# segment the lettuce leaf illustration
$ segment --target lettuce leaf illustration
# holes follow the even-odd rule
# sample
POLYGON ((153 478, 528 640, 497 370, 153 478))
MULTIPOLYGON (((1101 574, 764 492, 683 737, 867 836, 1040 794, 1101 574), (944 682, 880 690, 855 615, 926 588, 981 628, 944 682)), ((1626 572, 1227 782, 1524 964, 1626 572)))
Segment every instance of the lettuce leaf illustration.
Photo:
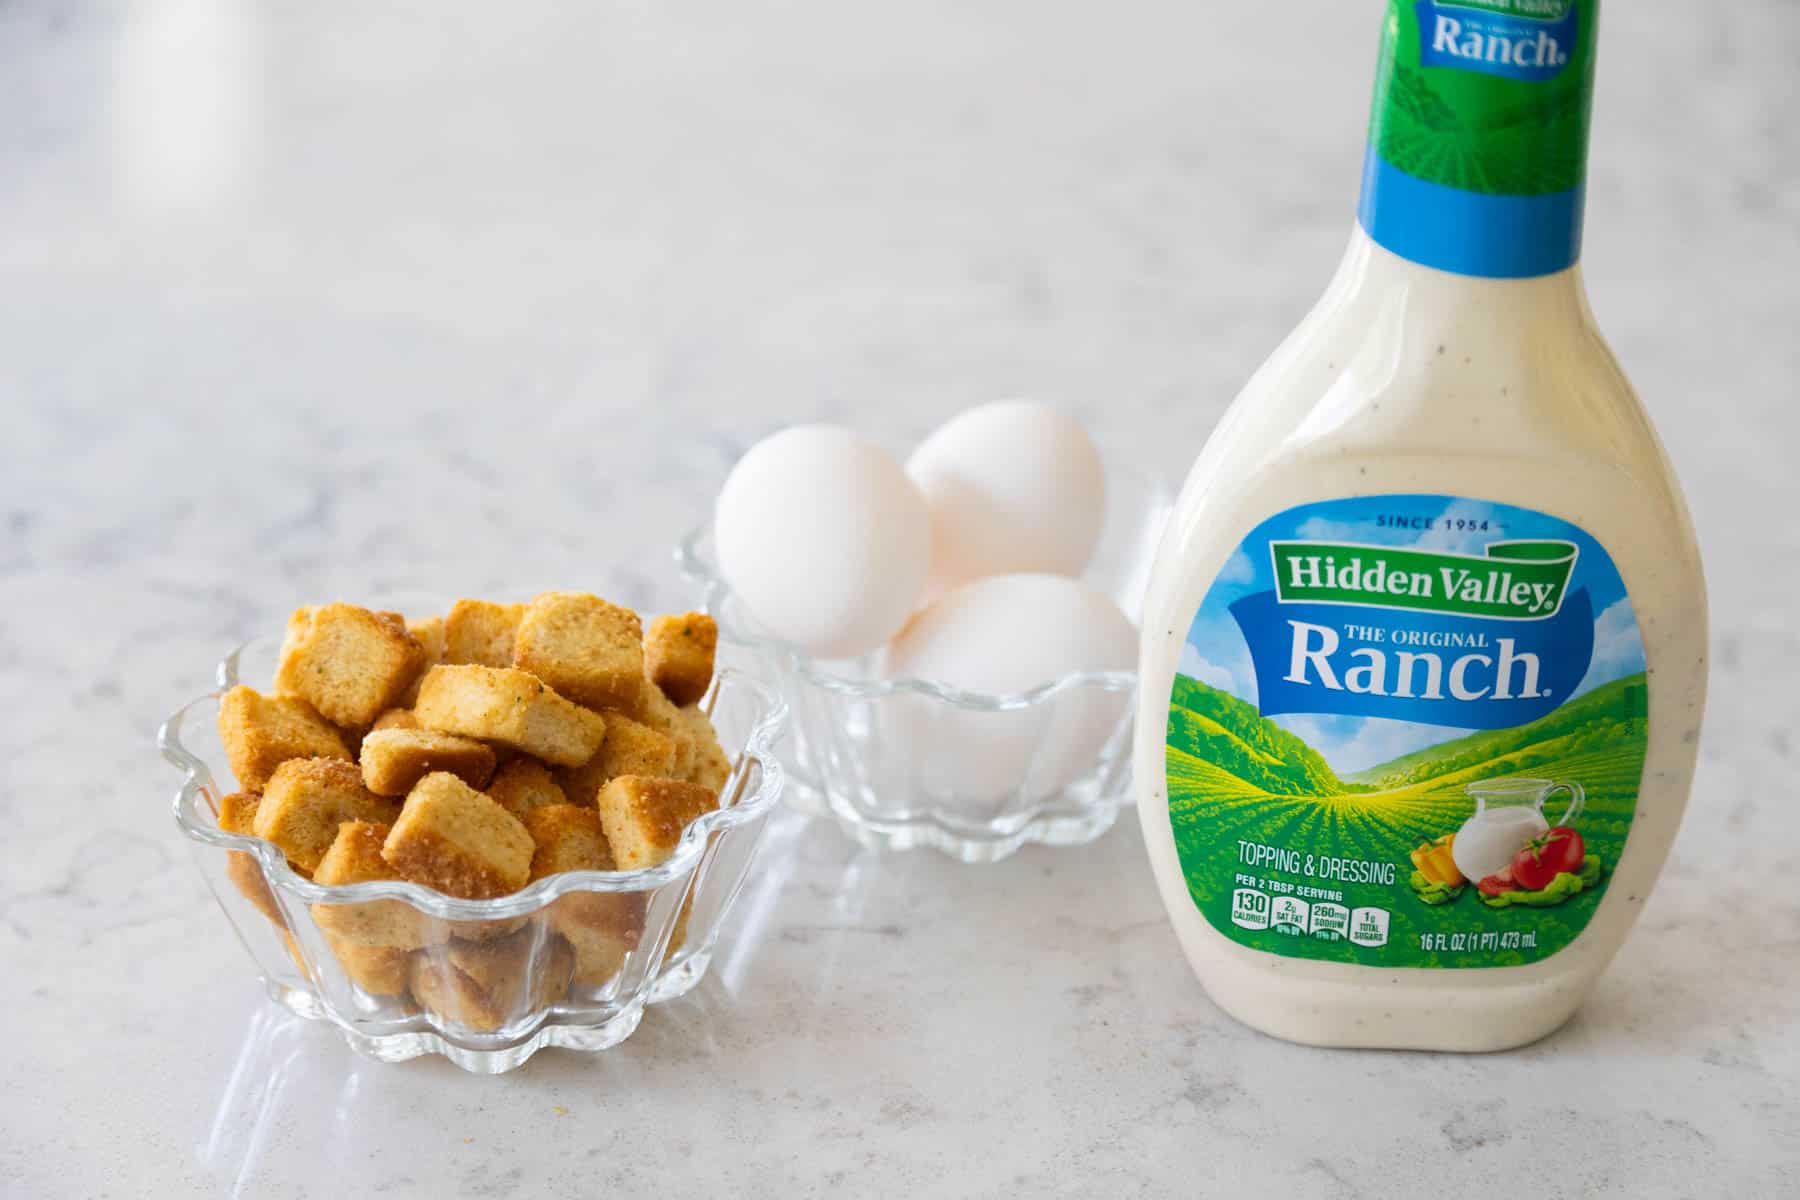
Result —
POLYGON ((1436 906, 1452 902, 1458 898, 1466 888, 1465 883, 1452 886, 1440 882, 1427 879, 1421 872, 1415 870, 1410 874, 1409 883, 1419 900, 1426 905, 1436 906))

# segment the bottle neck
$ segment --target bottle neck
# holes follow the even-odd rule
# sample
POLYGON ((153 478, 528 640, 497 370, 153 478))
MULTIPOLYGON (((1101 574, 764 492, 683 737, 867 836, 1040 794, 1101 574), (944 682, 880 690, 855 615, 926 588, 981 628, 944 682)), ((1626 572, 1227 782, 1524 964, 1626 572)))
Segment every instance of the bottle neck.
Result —
POLYGON ((1599 0, 1388 0, 1359 209, 1359 224, 1374 242, 1404 259, 1453 274, 1491 278, 1529 278, 1564 271, 1579 260, 1599 0))

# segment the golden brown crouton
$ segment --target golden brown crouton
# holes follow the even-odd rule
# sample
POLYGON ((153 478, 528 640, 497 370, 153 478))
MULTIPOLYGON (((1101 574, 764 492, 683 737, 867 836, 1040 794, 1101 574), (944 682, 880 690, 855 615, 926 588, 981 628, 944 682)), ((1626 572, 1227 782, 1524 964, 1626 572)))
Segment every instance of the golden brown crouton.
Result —
POLYGON ((252 792, 235 792, 222 797, 218 804, 218 826, 225 832, 250 836, 254 836, 254 819, 261 800, 260 795, 252 792))
POLYGON ((564 939, 539 929, 527 929, 505 939, 483 943, 452 941, 444 950, 421 952, 412 960, 410 976, 411 993, 419 1003, 445 1022, 488 1033, 519 1017, 557 1002, 566 992, 573 969, 573 954, 564 939))
POLYGON ((447 651, 447 634, 445 617, 434 615, 429 617, 406 619, 405 628, 426 651, 428 665, 443 662, 447 651))
POLYGON ((451 774, 440 772, 428 775, 413 788, 383 846, 382 856, 402 877, 460 898, 484 899, 515 892, 528 881, 533 844, 524 826, 501 806, 451 774))
POLYGON ((651 777, 675 777, 679 758, 677 740, 657 730, 616 713, 609 713, 606 719, 606 735, 599 752, 584 765, 560 770, 559 779, 569 800, 584 805, 593 805, 601 787, 609 780, 621 775, 639 775, 651 777))
POLYGON ((695 704, 705 695, 713 676, 718 636, 718 626, 711 616, 697 613, 661 616, 653 619, 644 641, 646 674, 675 705, 682 706, 695 704))
POLYGON ((378 795, 403 796, 424 776, 435 771, 448 771, 476 789, 485 785, 494 771, 495 757, 490 747, 472 739, 425 729, 388 729, 372 732, 364 738, 360 752, 360 763, 365 785, 378 795))
POLYGON ((326 931, 324 937, 344 974, 360 990, 373 996, 397 996, 405 993, 409 987, 412 953, 405 949, 361 943, 337 937, 326 931))
POLYGON ((536 677, 520 670, 469 665, 442 665, 431 668, 424 680, 414 712, 423 727, 502 743, 554 764, 572 766, 587 762, 601 746, 606 726, 601 716, 562 697, 536 677))
POLYGON ((399 813, 399 802, 377 796, 365 788, 357 765, 346 760, 323 758, 290 759, 279 766, 270 780, 256 813, 254 833, 278 846, 293 865, 309 873, 315 870, 337 836, 339 823, 346 821, 392 822, 399 813))
POLYGON ((597 809, 586 805, 563 804, 542 806, 527 812, 522 819, 534 843, 530 877, 534 881, 549 875, 581 870, 611 871, 616 869, 600 823, 597 809))
MULTIPOLYGON (((246 851, 229 851, 226 866, 226 876, 246 899, 271 922, 286 929, 285 918, 255 856, 246 851)), ((225 832, 254 837, 254 817, 261 798, 253 793, 238 792, 227 795, 219 801, 218 826, 225 832)))
POLYGON ((680 710, 692 753, 690 766, 685 777, 690 781, 705 787, 717 794, 721 794, 733 768, 732 760, 723 749, 708 715, 697 706, 689 706, 680 710))
POLYGON ((637 695, 625 710, 631 718, 672 738, 676 743, 676 762, 669 775, 674 778, 686 778, 691 771, 694 751, 687 726, 678 709, 657 686, 646 678, 641 680, 637 695))
POLYGON ((538 676, 561 694, 590 707, 622 706, 634 700, 644 674, 642 630, 637 614, 589 594, 568 592, 546 592, 533 599, 520 622, 514 646, 513 665, 538 676))
POLYGON ((625 776, 612 780, 602 788, 597 799, 603 828, 613 855, 621 870, 634 870, 658 865, 671 855, 688 823, 717 807, 717 795, 702 786, 678 780, 625 776))
POLYGON ((417 729, 421 728, 415 714, 409 708, 392 708, 383 712, 374 722, 371 732, 387 729, 417 729))
MULTIPOLYGON (((645 902, 642 892, 575 891, 561 897, 547 910, 553 927, 570 941, 575 954, 577 982, 587 986, 602 985, 618 971, 625 955, 637 945, 644 925, 645 902)), ((586 870, 609 871, 617 869, 602 830, 597 809, 586 805, 560 805, 535 808, 524 817, 536 845, 532 863, 532 880, 571 871, 586 870)))
MULTIPOLYGON (((317 903, 310 908, 315 922, 324 930, 342 941, 407 950, 427 944, 429 918, 403 901, 389 900, 350 904, 317 903)), ((337 835, 314 874, 314 882, 334 886, 401 878, 382 857, 382 846, 392 827, 385 824, 353 821, 340 824, 337 835)))
POLYGON ((314 608, 300 628, 291 628, 277 677, 281 690, 304 698, 329 720, 347 728, 367 728, 383 710, 393 706, 426 665, 426 651, 396 618, 347 604, 335 603, 314 608))
POLYGON ((522 819, 530 809, 545 805, 559 805, 567 803, 567 797, 548 768, 534 759, 522 757, 513 760, 500 769, 485 790, 488 795, 513 815, 522 819))
POLYGON ((424 667, 400 696, 397 703, 407 708, 416 700, 417 690, 425 670, 432 666, 446 661, 447 643, 444 618, 439 615, 425 618, 409 619, 404 622, 406 630, 425 650, 424 667))
POLYGON ((493 667, 509 667, 513 665, 514 637, 526 607, 521 604, 500 605, 483 601, 463 599, 454 604, 445 620, 445 650, 443 661, 450 664, 472 664, 493 667))
POLYGON ((282 761, 295 758, 322 757, 348 759, 351 755, 340 734, 303 699, 288 697, 266 697, 241 684, 221 696, 218 729, 233 773, 245 791, 261 791, 282 761))

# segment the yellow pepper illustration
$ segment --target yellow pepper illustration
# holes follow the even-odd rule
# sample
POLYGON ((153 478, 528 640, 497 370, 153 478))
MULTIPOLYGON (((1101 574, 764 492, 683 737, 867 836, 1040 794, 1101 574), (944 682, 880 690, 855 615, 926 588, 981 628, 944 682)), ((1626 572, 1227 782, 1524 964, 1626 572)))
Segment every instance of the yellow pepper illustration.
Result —
POLYGON ((1429 881, 1453 888, 1464 883, 1465 879, 1453 861, 1451 853, 1455 834, 1446 834, 1434 840, 1424 842, 1409 855, 1414 866, 1429 881))

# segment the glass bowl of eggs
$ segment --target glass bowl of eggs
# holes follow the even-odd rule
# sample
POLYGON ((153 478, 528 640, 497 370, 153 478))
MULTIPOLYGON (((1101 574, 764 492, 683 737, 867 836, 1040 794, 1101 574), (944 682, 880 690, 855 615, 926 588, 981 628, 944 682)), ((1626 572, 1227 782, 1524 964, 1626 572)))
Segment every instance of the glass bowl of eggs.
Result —
POLYGON ((771 681, 791 705, 793 735, 780 750, 790 804, 834 817, 860 844, 892 850, 929 846, 969 863, 996 861, 1031 843, 1066 846, 1090 843, 1113 825, 1129 785, 1137 636, 1143 587, 1172 497, 1158 479, 1106 463, 1078 424, 1043 405, 1016 403, 977 407, 941 427, 902 464, 876 444, 838 427, 804 426, 775 434, 743 456, 720 494, 713 521, 682 540, 676 560, 720 625, 720 657, 771 681))

